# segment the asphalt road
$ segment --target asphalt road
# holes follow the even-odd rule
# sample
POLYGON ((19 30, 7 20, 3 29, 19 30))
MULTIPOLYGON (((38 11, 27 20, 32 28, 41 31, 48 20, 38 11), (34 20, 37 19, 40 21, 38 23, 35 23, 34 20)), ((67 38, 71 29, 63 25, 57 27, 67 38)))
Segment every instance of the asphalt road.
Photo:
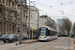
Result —
POLYGON ((4 42, 0 40, 0 45, 8 44, 10 43, 4 43, 4 42))
POLYGON ((69 48, 73 48, 69 50, 74 50, 73 47, 68 47, 71 46, 72 46, 73 44, 74 47, 73 42, 74 39, 67 37, 59 37, 58 39, 48 42, 36 42, 28 44, 24 44, 18 45, 16 46, 15 44, 17 43, 9 43, 11 44, 4 43, 7 45, 2 45, 4 44, 0 45, 0 50, 68 50, 69 48), (72 45, 70 45, 71 43, 72 45))
POLYGON ((16 47, 9 50, 67 50, 67 48, 65 47, 67 47, 69 43, 68 44, 69 38, 70 37, 61 37, 57 39, 49 42, 37 42, 29 44, 26 44, 22 46, 16 47))

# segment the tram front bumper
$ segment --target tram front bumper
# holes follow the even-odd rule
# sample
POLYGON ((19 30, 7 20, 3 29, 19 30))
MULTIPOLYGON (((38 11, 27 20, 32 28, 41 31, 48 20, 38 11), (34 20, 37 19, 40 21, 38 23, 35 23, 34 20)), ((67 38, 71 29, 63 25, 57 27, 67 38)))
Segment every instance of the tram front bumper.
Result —
POLYGON ((46 38, 39 38, 40 41, 45 41, 49 39, 46 38))

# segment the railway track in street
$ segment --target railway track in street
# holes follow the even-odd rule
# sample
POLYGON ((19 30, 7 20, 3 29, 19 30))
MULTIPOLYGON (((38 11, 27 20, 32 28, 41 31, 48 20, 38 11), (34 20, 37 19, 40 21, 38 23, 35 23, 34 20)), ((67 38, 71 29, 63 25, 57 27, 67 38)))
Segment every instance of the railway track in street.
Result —
MULTIPOLYGON (((65 47, 68 40, 68 38, 64 40, 60 43, 53 46, 50 50, 63 50, 62 47, 63 49, 64 45, 65 47), (58 46, 60 48, 55 48, 54 46, 58 46)), ((65 48, 64 47, 64 49, 65 49, 65 48)))
MULTIPOLYGON (((69 37, 61 37, 57 39, 49 42, 37 42, 29 44, 26 44, 22 46, 16 47, 12 49, 9 50, 59 50, 58 48, 53 48, 56 46, 61 46, 66 45, 68 38, 69 37), (66 43, 65 44, 65 42, 66 42, 66 43)), ((63 49, 60 48, 60 50, 61 50, 63 49)))
POLYGON ((43 47, 50 45, 54 45, 51 47, 47 49, 49 50, 53 50, 54 46, 58 43, 61 42, 59 45, 63 43, 66 39, 65 38, 63 42, 60 41, 62 40, 57 41, 53 41, 57 43, 54 43, 53 42, 50 44, 46 44, 42 46, 35 49, 35 50, 39 50, 41 48, 45 48, 43 47))

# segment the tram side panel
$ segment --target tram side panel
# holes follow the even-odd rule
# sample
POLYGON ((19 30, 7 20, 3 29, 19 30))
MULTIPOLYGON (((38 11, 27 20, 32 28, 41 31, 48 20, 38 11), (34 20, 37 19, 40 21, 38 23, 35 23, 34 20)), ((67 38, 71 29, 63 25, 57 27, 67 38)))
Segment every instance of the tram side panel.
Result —
POLYGON ((46 34, 47 35, 47 39, 50 40, 51 40, 50 31, 48 28, 46 34))

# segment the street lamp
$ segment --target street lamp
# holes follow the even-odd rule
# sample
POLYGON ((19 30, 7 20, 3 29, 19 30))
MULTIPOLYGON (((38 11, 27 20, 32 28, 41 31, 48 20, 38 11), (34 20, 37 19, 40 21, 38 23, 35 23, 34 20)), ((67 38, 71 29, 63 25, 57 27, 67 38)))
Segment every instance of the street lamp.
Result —
POLYGON ((28 38, 29 40, 30 28, 30 0, 29 1, 29 12, 28 23, 28 38))
POLYGON ((74 39, 75 37, 75 26, 74 28, 74 39))
POLYGON ((22 0, 21 1, 21 11, 20 22, 20 39, 19 44, 23 43, 22 42, 22 0))
POLYGON ((21 11, 20 22, 20 39, 19 44, 23 43, 22 42, 22 6, 23 4, 21 3, 25 3, 26 0, 18 0, 18 2, 20 2, 21 7, 21 11))

